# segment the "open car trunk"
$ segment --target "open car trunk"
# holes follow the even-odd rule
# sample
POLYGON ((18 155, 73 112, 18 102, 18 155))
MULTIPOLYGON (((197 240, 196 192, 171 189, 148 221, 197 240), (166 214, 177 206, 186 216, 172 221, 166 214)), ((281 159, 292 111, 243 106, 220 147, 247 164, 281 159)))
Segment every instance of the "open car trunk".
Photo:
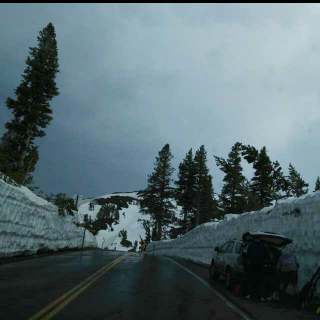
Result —
POLYGON ((270 232, 254 231, 250 231, 245 233, 244 233, 242 237, 244 243, 246 243, 255 240, 253 239, 258 239, 268 245, 276 247, 281 250, 289 244, 294 242, 293 241, 293 240, 284 235, 274 233, 270 232))

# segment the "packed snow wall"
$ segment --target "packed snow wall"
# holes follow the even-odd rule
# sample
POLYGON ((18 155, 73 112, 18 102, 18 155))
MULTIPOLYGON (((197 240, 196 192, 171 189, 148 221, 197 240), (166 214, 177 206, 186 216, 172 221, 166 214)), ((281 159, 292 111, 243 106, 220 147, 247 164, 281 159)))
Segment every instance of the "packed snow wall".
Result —
MULTIPOLYGON (((0 178, 0 258, 9 257, 20 255, 28 255, 49 249, 56 251, 69 248, 81 248, 82 244, 84 229, 76 226, 74 222, 79 221, 79 217, 77 214, 73 217, 68 215, 64 217, 58 215, 58 208, 51 203, 37 196, 28 189, 24 187, 18 187, 7 183, 0 178)), ((97 243, 95 237, 87 230, 84 245, 86 247, 97 247, 97 243)))
MULTIPOLYGON (((225 216, 223 221, 215 222, 211 222, 198 226, 190 232, 179 238, 172 240, 159 241, 148 244, 146 250, 147 254, 164 255, 181 258, 204 264, 209 266, 214 253, 214 248, 232 239, 242 239, 242 234, 248 231, 266 231, 273 232, 285 235, 292 239, 294 242, 286 247, 285 251, 295 253, 300 264, 299 275, 299 289, 308 281, 309 281, 320 265, 320 191, 297 198, 292 198, 276 202, 274 206, 263 209, 259 211, 246 213, 239 215, 230 214, 225 216)), ((318 285, 317 295, 320 295, 320 286, 318 285)))

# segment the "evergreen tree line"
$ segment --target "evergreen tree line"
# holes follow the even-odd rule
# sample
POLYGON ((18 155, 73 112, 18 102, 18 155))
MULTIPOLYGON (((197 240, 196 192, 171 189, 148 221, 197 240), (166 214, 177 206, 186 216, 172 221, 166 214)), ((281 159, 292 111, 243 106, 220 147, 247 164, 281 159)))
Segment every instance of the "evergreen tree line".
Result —
MULTIPOLYGON (((212 182, 212 177, 207 166, 207 153, 203 144, 194 154, 191 148, 179 166, 176 182, 171 177, 175 169, 171 166, 172 155, 169 144, 165 145, 156 158, 153 174, 148 175, 148 185, 146 189, 140 192, 141 199, 140 204, 140 211, 151 216, 150 220, 141 219, 147 235, 146 242, 164 239, 168 236, 165 229, 174 219, 175 200, 182 209, 179 221, 179 227, 171 229, 169 236, 173 238, 186 233, 201 224, 220 219, 226 214, 240 214, 246 212, 259 210, 264 207, 272 205, 272 201, 292 197, 298 197, 307 193, 309 184, 304 181, 293 165, 289 163, 289 175, 285 176, 278 161, 272 162, 265 146, 259 151, 255 147, 237 142, 232 147, 227 159, 214 156, 216 164, 225 175, 223 181, 224 183, 220 194, 215 193, 212 182), (242 158, 254 167, 254 175, 250 181, 244 176, 241 164, 242 158), (174 182, 175 188, 170 186, 174 182)), ((318 175, 314 192, 320 190, 320 179, 318 175)))
POLYGON ((151 220, 141 219, 147 235, 145 241, 148 242, 165 238, 168 236, 174 237, 178 235, 189 231, 198 225, 206 222, 211 221, 220 216, 221 213, 218 208, 218 202, 215 198, 211 175, 207 166, 207 153, 203 145, 196 152, 194 156, 191 148, 186 157, 179 166, 178 180, 174 182, 171 176, 175 169, 171 165, 172 156, 169 144, 166 144, 156 158, 154 172, 148 176, 148 184, 147 188, 139 193, 141 197, 140 206, 140 211, 144 214, 150 214, 151 220), (174 200, 183 208, 180 228, 171 230, 169 235, 166 227, 175 220, 174 213, 175 205, 174 200), (170 187, 173 182, 177 188, 170 187))

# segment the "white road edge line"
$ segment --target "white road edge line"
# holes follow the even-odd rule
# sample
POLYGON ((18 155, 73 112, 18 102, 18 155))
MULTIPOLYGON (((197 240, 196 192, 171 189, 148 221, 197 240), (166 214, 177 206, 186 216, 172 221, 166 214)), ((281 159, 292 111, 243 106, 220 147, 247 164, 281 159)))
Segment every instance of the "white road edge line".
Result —
POLYGON ((237 307, 225 298, 217 291, 211 287, 211 286, 198 276, 183 266, 167 257, 164 258, 166 258, 172 262, 176 264, 191 274, 195 277, 205 285, 216 295, 228 306, 234 311, 243 317, 244 319, 249 320, 254 320, 248 316, 237 307))

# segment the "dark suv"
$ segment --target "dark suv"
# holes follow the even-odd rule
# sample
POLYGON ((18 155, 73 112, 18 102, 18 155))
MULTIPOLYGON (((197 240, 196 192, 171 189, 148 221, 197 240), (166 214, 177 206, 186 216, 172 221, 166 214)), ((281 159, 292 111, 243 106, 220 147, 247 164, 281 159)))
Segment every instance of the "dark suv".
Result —
POLYGON ((253 231, 244 233, 241 240, 231 240, 227 242, 220 247, 215 248, 216 253, 213 255, 209 271, 211 279, 218 279, 221 275, 225 276, 225 282, 228 289, 232 289, 234 282, 242 283, 247 281, 246 264, 248 263, 245 258, 249 243, 255 238, 258 238, 266 244, 268 251, 268 262, 265 266, 264 270, 265 274, 265 281, 271 286, 276 285, 277 281, 276 266, 281 253, 280 251, 287 245, 294 242, 286 236, 270 232, 253 231))

